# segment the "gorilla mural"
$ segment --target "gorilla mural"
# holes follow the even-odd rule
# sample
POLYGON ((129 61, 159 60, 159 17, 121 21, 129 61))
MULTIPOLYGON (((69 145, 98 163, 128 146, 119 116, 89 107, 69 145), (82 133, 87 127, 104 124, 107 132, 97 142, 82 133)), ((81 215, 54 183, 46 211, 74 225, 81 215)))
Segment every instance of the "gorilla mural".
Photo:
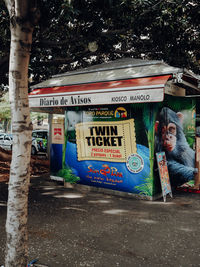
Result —
POLYGON ((189 181, 190 180, 194 179, 194 174, 197 173, 197 169, 194 168, 195 164, 195 153, 189 146, 185 137, 182 124, 183 122, 183 114, 179 112, 177 113, 167 107, 163 107, 159 115, 158 121, 156 123, 155 149, 155 152, 165 151, 168 164, 168 168, 170 179, 172 186, 177 186, 189 181))

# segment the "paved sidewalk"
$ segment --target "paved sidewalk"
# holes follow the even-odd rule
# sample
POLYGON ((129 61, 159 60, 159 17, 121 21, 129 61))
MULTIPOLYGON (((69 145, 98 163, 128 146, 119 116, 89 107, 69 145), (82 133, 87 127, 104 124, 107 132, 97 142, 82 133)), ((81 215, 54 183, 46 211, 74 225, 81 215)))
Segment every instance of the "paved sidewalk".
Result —
MULTIPOLYGON (((152 202, 148 201, 125 198, 98 193, 83 193, 79 192, 74 189, 63 188, 63 186, 55 182, 51 181, 46 177, 32 179, 29 198, 29 220, 28 224, 29 232, 29 256, 30 260, 37 258, 39 259, 38 263, 47 265, 51 267, 76 267, 80 266, 111 267, 118 266, 122 267, 147 266, 162 266, 174 267, 179 266, 184 267, 195 266, 200 266, 200 195, 181 193, 174 195, 174 199, 167 198, 167 204, 161 200, 152 202)), ((3 264, 4 258, 5 232, 6 208, 6 190, 1 185, 0 190, 0 265, 3 264)))

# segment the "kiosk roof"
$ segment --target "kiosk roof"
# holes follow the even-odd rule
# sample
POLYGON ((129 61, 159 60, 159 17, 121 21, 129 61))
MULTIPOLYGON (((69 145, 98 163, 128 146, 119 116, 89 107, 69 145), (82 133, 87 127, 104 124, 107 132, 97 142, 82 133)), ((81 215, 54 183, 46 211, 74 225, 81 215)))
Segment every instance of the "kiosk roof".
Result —
POLYGON ((95 105, 130 103, 158 102, 163 101, 166 83, 170 89, 173 85, 173 90, 177 91, 177 87, 181 87, 184 91, 186 88, 186 95, 195 95, 199 94, 199 80, 197 76, 191 72, 184 69, 176 68, 168 65, 162 61, 150 61, 138 59, 126 58, 94 66, 53 76, 53 77, 45 81, 31 87, 31 91, 29 97, 30 107, 33 109, 48 110, 54 107, 54 109, 59 107, 68 106, 95 105))

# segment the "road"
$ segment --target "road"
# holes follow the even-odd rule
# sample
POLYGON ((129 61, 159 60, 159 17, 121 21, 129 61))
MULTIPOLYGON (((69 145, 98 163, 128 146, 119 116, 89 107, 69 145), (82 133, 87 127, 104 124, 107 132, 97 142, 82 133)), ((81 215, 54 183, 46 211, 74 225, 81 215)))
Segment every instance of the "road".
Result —
MULTIPOLYGON (((184 267, 195 266, 200 266, 200 237, 199 233, 200 225, 200 196, 196 194, 176 193, 172 200, 169 196, 165 204, 161 199, 157 201, 138 200, 108 195, 100 193, 83 193, 74 189, 65 188, 60 184, 50 181, 48 177, 34 177, 31 181, 29 200, 29 217, 28 221, 29 237, 29 260, 39 258, 38 263, 47 265, 50 267, 76 267, 81 266, 110 267, 119 266, 123 267, 146 266, 162 266, 174 267, 179 266, 184 267)), ((6 185, 0 187, 0 230, 1 234, 0 261, 0 265, 3 264, 5 239, 6 201, 6 185)))

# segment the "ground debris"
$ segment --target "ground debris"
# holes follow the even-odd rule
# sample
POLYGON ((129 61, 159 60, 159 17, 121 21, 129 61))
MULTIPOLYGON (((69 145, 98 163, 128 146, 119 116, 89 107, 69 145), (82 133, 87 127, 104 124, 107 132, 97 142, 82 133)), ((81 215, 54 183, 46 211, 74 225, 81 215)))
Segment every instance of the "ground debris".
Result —
MULTIPOLYGON (((45 155, 37 155, 35 156, 31 156, 31 175, 35 176, 37 175, 41 175, 47 173, 49 173, 49 161, 46 157, 45 155)), ((0 147, 0 182, 8 182, 9 178, 10 166, 12 155, 11 151, 4 150, 4 149, 0 147)))

